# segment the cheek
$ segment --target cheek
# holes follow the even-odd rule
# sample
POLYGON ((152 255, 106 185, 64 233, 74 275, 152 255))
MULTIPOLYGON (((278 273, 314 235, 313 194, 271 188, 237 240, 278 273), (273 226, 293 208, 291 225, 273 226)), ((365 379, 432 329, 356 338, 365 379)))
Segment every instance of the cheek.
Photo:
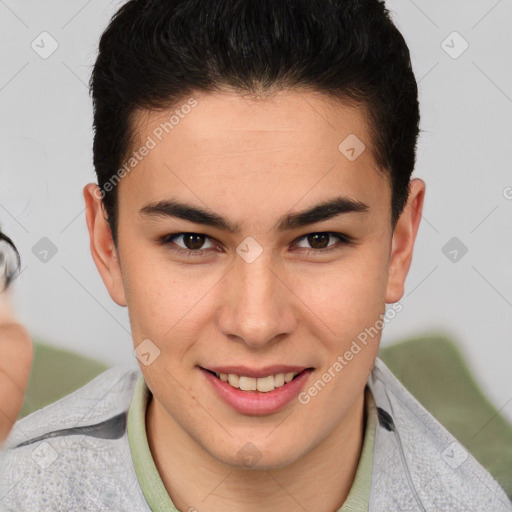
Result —
POLYGON ((387 279, 387 262, 385 250, 378 245, 370 245, 355 250, 353 254, 346 258, 334 263, 326 265, 323 271, 321 265, 308 273, 304 272, 299 273, 290 281, 294 283, 294 290, 308 309, 317 316, 317 322, 323 323, 330 337, 335 336, 337 342, 350 336, 356 336, 361 331, 373 324, 385 310, 385 299, 387 279))
POLYGON ((149 339, 157 345, 162 353, 166 352, 166 359, 172 355, 171 359, 180 360, 193 343, 199 336, 199 330, 208 312, 208 295, 217 280, 210 275, 201 277, 196 274, 174 268, 160 261, 152 261, 147 257, 142 260, 131 258, 126 260, 124 278, 132 335, 136 345, 145 339, 149 339), (146 261, 143 266, 140 261, 146 261), (166 350, 172 346, 172 351, 166 350))
POLYGON ((131 328, 135 344, 146 338, 153 339, 161 339, 163 334, 171 327, 175 309, 171 299, 177 295, 176 287, 172 284, 171 276, 162 274, 162 269, 154 265, 150 259, 131 251, 127 256, 123 257, 123 280, 130 320, 131 328))
POLYGON ((322 391, 322 398, 316 401, 312 401, 313 407, 318 407, 332 412, 327 422, 337 423, 343 418, 339 406, 341 395, 348 402, 356 397, 369 378, 375 359, 378 354, 380 340, 384 324, 382 320, 385 310, 385 300, 387 277, 386 254, 376 246, 368 250, 365 254, 361 252, 355 260, 345 266, 340 265, 337 270, 332 272, 330 280, 322 280, 321 285, 314 289, 315 296, 310 299, 317 302, 315 313, 327 323, 330 329, 328 335, 321 338, 327 356, 319 376, 326 384, 326 392, 322 391))

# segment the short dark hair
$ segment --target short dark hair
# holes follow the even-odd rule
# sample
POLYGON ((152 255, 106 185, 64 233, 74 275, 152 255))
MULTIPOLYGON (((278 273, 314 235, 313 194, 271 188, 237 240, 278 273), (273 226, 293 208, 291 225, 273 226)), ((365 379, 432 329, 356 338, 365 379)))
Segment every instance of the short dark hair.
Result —
MULTIPOLYGON (((137 112, 144 109, 158 110, 170 108, 195 91, 212 93, 231 89, 244 94, 256 94, 294 88, 316 91, 363 108, 371 136, 372 149, 379 169, 388 177, 392 192, 391 221, 393 228, 407 201, 411 174, 414 168, 420 117, 417 85, 412 69, 409 51, 404 38, 395 26, 383 2, 377 0, 209 0, 130 0, 115 13, 100 39, 99 52, 90 80, 94 111, 93 161, 101 190, 121 166, 131 149, 135 133, 134 118, 137 112)), ((101 194, 114 242, 117 247, 117 188, 110 186, 101 194)))

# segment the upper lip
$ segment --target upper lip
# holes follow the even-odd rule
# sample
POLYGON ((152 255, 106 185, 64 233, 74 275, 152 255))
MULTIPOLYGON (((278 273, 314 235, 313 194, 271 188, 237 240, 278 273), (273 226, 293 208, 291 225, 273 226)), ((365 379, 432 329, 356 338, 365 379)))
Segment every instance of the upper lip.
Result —
POLYGON ((299 373, 306 369, 312 367, 302 366, 278 365, 272 365, 266 367, 257 369, 244 366, 225 366, 203 367, 203 368, 217 373, 230 374, 234 374, 240 376, 245 376, 255 378, 260 378, 281 373, 299 373))

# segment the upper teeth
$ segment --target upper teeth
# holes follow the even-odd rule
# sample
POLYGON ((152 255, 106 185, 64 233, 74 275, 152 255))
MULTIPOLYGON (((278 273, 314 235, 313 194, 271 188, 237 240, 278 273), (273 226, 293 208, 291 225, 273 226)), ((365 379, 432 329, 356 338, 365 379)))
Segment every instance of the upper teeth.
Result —
POLYGON ((239 376, 234 374, 216 373, 216 374, 223 382, 227 382, 232 386, 240 389, 244 391, 253 391, 268 392, 280 387, 284 386, 284 384, 289 382, 301 372, 290 372, 288 373, 281 373, 261 378, 255 378, 244 376, 239 376))

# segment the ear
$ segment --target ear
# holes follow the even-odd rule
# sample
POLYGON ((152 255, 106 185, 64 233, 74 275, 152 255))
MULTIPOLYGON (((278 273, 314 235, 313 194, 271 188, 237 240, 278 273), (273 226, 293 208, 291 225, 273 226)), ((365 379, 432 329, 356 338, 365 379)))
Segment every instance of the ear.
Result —
POLYGON ((96 184, 90 183, 84 187, 83 192, 86 208, 86 218, 90 240, 90 248, 93 259, 104 283, 111 297, 118 305, 123 306, 127 305, 118 253, 114 244, 110 227, 107 222, 100 189, 96 184))
POLYGON ((386 296, 386 303, 394 303, 400 300, 404 293, 404 284, 411 264, 414 244, 418 230, 422 214, 425 191, 425 183, 420 179, 414 179, 410 181, 409 190, 409 196, 405 207, 396 224, 393 234, 391 251, 388 272, 388 280, 386 296))

